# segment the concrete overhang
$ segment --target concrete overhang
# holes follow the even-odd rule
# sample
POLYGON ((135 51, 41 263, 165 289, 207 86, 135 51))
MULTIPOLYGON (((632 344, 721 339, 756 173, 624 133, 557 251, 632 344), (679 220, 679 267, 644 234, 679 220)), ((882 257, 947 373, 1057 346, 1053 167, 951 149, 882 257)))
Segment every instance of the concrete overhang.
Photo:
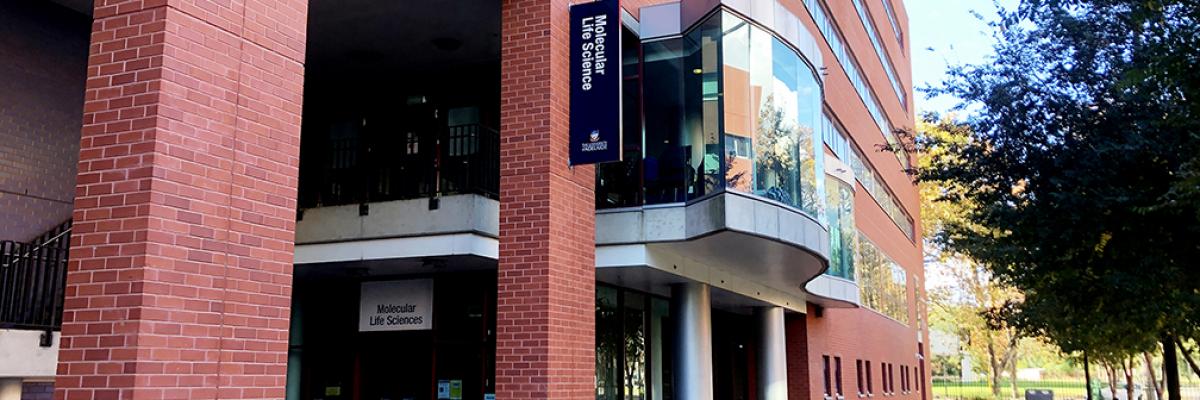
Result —
POLYGON ((736 192, 724 192, 694 202, 601 211, 596 215, 597 263, 599 279, 658 293, 674 279, 682 278, 707 283, 717 288, 744 296, 754 301, 764 302, 803 312, 807 283, 824 272, 828 265, 829 237, 827 228, 807 214, 772 201, 736 192), (654 271, 636 271, 637 267, 654 271))
POLYGON ((859 288, 856 282, 841 278, 828 275, 820 275, 809 282, 806 286, 806 290, 809 295, 808 301, 826 308, 857 308, 861 304, 859 288))
POLYGON ((456 195, 439 198, 437 209, 431 209, 429 198, 368 203, 364 211, 358 204, 307 209, 297 223, 294 264, 335 263, 339 262, 468 256, 498 260, 499 202, 480 195, 456 195))

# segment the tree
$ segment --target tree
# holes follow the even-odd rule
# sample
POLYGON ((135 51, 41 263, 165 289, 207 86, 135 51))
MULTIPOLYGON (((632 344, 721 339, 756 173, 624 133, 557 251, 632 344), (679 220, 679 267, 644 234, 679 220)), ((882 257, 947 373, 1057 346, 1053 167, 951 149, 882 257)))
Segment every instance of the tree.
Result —
MULTIPOLYGON (((940 245, 936 241, 925 246, 927 263, 941 270, 949 279, 951 286, 934 288, 929 291, 935 318, 950 326, 972 359, 985 361, 990 390, 995 398, 1001 395, 1001 377, 1007 371, 1010 376, 1012 398, 1018 397, 1016 372, 1022 339, 1016 330, 1002 322, 990 321, 987 317, 989 311, 1018 298, 1021 294, 1011 288, 997 284, 988 269, 968 257, 940 245)), ((921 210, 925 238, 935 238, 946 233, 946 226, 968 226, 969 200, 953 201, 936 201, 957 188, 948 188, 940 182, 918 182, 918 189, 922 197, 921 210)), ((951 156, 948 145, 963 145, 970 137, 970 127, 954 121, 952 116, 941 118, 933 114, 926 114, 916 128, 924 142, 939 144, 925 147, 918 155, 917 168, 925 168, 935 159, 951 156)))
POLYGON ((1195 338, 1200 312, 1200 208, 1200 76, 1193 71, 1200 62, 1200 2, 1180 0, 1026 0, 1013 12, 1002 12, 997 28, 995 56, 985 64, 953 67, 950 79, 930 92, 956 96, 977 111, 969 118, 970 138, 964 142, 924 144, 944 147, 947 152, 918 173, 922 181, 943 183, 945 200, 968 205, 966 222, 951 222, 937 239, 940 244, 985 266, 1000 283, 1018 289, 1022 296, 996 308, 990 315, 1028 335, 1046 338, 1068 353, 1087 352, 1110 367, 1162 344, 1169 399, 1179 400, 1175 345, 1180 338, 1195 338))

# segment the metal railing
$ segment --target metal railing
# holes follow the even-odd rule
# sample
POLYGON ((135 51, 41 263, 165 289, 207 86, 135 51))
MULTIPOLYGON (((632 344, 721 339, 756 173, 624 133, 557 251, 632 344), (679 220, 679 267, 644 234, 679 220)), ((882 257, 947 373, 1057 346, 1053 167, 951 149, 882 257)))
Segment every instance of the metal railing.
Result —
MULTIPOLYGON (((1082 376, 1071 378, 1058 377, 1045 379, 1018 379, 1016 397, 1013 397, 1012 382, 1007 378, 1001 378, 999 396, 993 395, 989 381, 984 377, 967 381, 956 376, 934 376, 930 393, 934 400, 1001 400, 1024 399, 1026 390, 1047 391, 1052 392, 1054 400, 1086 400, 1089 388, 1082 376)), ((1122 377, 1113 385, 1100 378, 1094 376, 1090 386, 1093 400, 1130 400, 1122 377)), ((1200 380, 1185 380, 1181 384, 1180 393, 1182 400, 1200 400, 1200 380)), ((1150 400, 1158 394, 1152 395, 1148 392, 1154 388, 1142 379, 1140 371, 1136 380, 1133 400, 1150 400)), ((1158 388, 1165 390, 1161 381, 1158 388)))
POLYGON ((0 327, 22 329, 57 330, 61 328, 71 220, 68 220, 27 243, 11 241, 0 241, 0 327))
POLYGON ((446 127, 436 132, 410 132, 382 137, 351 135, 327 139, 324 149, 317 153, 319 166, 307 168, 301 175, 300 208, 307 208, 434 197, 456 194, 477 194, 497 199, 499 189, 499 135, 497 131, 479 123, 446 127))

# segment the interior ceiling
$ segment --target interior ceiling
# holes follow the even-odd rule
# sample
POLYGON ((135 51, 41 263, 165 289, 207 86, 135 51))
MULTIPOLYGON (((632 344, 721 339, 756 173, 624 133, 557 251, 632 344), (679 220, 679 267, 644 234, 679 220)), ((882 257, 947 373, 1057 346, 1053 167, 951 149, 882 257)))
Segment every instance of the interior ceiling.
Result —
MULTIPOLYGON (((310 67, 338 70, 413 70, 497 61, 500 54, 500 0, 309 0, 309 8, 307 61, 310 67), (452 48, 455 42, 461 44, 458 48, 452 48)), ((48 0, 87 15, 92 14, 93 0, 48 0)))
POLYGON ((91 15, 93 7, 93 0, 49 0, 52 2, 66 7, 86 15, 91 15))
POLYGON ((309 10, 307 67, 325 72, 363 72, 372 70, 399 71, 423 70, 451 65, 471 64, 499 60, 500 50, 500 0, 310 0, 309 10))

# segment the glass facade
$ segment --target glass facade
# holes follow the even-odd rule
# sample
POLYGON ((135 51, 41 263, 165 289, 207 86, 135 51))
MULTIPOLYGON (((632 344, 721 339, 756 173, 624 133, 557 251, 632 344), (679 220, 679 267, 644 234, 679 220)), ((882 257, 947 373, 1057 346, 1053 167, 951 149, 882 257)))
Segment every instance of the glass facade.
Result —
POLYGON ((897 77, 897 75, 884 48, 879 35, 875 29, 867 10, 861 0, 851 0, 877 55, 902 108, 907 109, 907 104, 906 97, 897 77))
POLYGON ((717 12, 679 38, 644 43, 640 53, 626 50, 626 58, 639 54, 641 63, 640 86, 626 85, 625 92, 640 90, 640 113, 625 112, 627 116, 642 115, 636 126, 626 123, 626 161, 600 167, 597 177, 597 208, 607 208, 691 201, 722 190, 738 191, 782 203, 824 220, 823 141, 817 136, 821 118, 822 90, 813 67, 796 51, 769 32, 729 12, 717 12), (636 151, 630 151, 630 143, 641 146, 640 159, 636 151), (640 129, 641 137, 630 137, 630 129, 640 129))
POLYGON ((835 178, 827 177, 826 182, 830 243, 830 265, 827 274, 833 276, 850 280, 855 280, 855 253, 857 246, 857 232, 854 223, 854 190, 850 185, 835 178))
POLYGON ((855 145, 851 143, 841 126, 827 114, 823 116, 822 135, 825 143, 832 150, 833 154, 850 166, 858 182, 862 184, 866 191, 910 240, 915 239, 915 227, 912 219, 906 210, 899 206, 899 202, 886 186, 882 178, 876 170, 868 163, 855 145))
POLYGON ((868 84, 868 82, 848 44, 843 40, 835 22, 826 11, 823 0, 802 0, 822 35, 830 46, 834 55, 853 87, 871 115, 887 143, 897 148, 895 155, 903 167, 911 169, 911 161, 906 150, 899 146, 895 146, 898 142, 892 126, 868 84))
POLYGON ((907 273, 901 266, 892 260, 870 241, 860 231, 858 243, 858 280, 860 287, 862 305, 881 313, 904 324, 909 324, 907 280, 907 273))
POLYGON ((671 377, 668 333, 663 331, 669 327, 669 306, 667 300, 640 293, 598 284, 596 291, 596 400, 656 400, 672 398, 670 380, 663 377, 671 377))

